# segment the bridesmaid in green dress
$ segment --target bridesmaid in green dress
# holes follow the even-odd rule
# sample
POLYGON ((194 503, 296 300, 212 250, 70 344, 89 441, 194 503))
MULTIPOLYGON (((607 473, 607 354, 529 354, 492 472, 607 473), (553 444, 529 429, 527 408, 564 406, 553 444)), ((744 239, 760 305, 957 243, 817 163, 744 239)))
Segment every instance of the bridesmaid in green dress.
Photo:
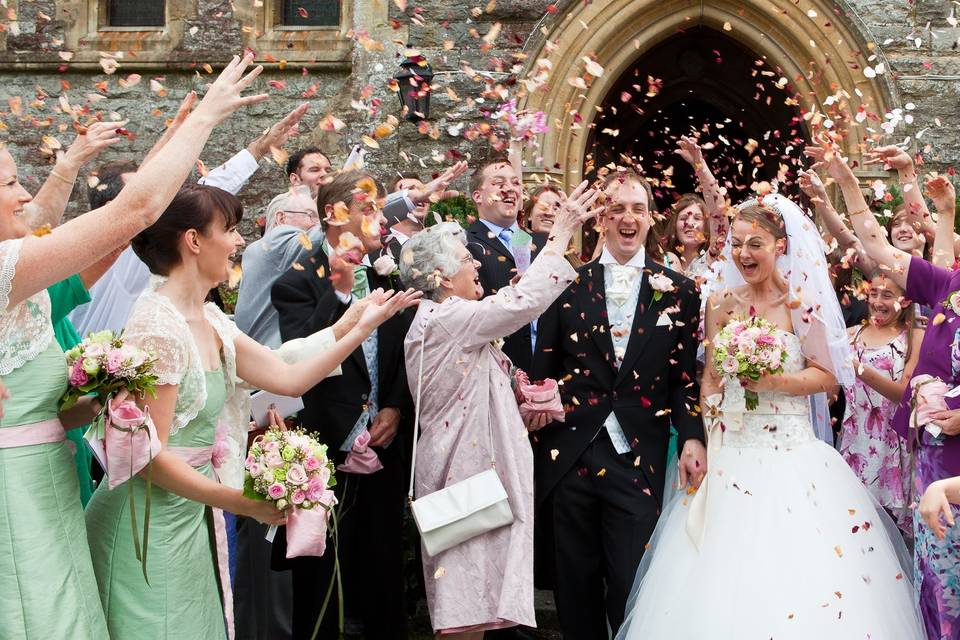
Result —
MULTIPOLYGON (((108 635, 87 545, 77 479, 66 442, 64 428, 89 422, 96 407, 87 401, 58 417, 58 400, 68 387, 64 355, 54 338, 49 297, 45 288, 84 269, 147 227, 160 215, 194 165, 212 128, 243 104, 266 98, 240 98, 240 93, 259 72, 241 78, 250 59, 234 60, 211 86, 204 100, 158 153, 136 174, 112 203, 66 223, 41 238, 33 235, 20 216, 31 197, 19 184, 15 162, 9 152, 0 148, 0 239, 0 301, 0 375, 10 392, 0 424, 0 594, 0 634, 5 639, 49 638, 106 639, 108 635)), ((100 135, 116 137, 113 129, 97 128, 100 135)))
MULTIPOLYGON (((249 417, 236 412, 248 392, 242 383, 286 396, 300 396, 333 371, 380 324, 396 312, 416 302, 420 295, 411 291, 393 296, 378 290, 369 296, 357 323, 326 351, 291 365, 247 336, 213 304, 203 304, 209 290, 227 279, 232 268, 231 257, 244 243, 236 228, 243 209, 238 198, 214 187, 191 185, 182 189, 155 225, 135 237, 132 248, 156 276, 155 285, 138 299, 124 332, 128 342, 157 355, 157 395, 139 400, 152 417, 164 449, 154 458, 150 472, 153 485, 146 582, 135 554, 126 483, 112 491, 102 482, 87 509, 87 534, 111 639, 220 640, 233 637, 231 599, 222 526, 222 510, 272 524, 283 524, 286 516, 270 502, 245 498, 240 490, 216 480, 217 459, 233 446, 232 460, 244 457, 249 417)), ((146 471, 132 481, 138 505, 143 505, 146 471)), ((142 527, 143 509, 138 509, 138 528, 142 527)))

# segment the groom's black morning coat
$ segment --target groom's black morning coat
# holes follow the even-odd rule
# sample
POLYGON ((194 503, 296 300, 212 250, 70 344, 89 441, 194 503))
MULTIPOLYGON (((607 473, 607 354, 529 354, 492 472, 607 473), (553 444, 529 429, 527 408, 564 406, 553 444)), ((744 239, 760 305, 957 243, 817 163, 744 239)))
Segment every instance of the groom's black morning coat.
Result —
POLYGON ((554 378, 561 382, 562 399, 568 412, 563 423, 552 423, 536 434, 536 492, 539 505, 592 441, 611 411, 615 413, 652 495, 662 507, 666 460, 671 423, 679 432, 678 451, 689 438, 705 439, 699 409, 699 387, 696 377, 700 299, 692 281, 650 261, 644 269, 631 336, 621 366, 617 369, 607 316, 603 266, 594 260, 579 269, 579 278, 568 287, 540 319, 532 379, 554 378), (674 292, 666 292, 655 302, 649 279, 650 274, 665 274, 674 284, 674 292))

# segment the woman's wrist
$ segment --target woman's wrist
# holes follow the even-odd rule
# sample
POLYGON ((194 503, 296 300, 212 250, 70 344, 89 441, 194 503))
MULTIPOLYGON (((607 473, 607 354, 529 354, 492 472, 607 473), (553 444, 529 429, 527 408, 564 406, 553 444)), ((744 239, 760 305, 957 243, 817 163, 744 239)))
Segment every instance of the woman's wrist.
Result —
POLYGON ((74 182, 80 170, 81 164, 75 160, 70 155, 69 150, 57 160, 51 173, 55 176, 70 182, 74 182))

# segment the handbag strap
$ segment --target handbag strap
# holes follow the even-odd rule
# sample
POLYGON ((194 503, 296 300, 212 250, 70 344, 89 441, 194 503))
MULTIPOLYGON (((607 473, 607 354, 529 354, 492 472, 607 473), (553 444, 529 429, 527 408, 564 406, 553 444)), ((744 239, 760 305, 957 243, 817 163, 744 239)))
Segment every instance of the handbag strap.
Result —
MULTIPOLYGON (((414 432, 413 446, 411 460, 411 466, 409 487, 408 492, 408 501, 412 502, 414 498, 415 475, 419 434, 420 411, 423 379, 423 367, 425 339, 426 329, 429 323, 429 318, 424 324, 420 341, 420 352, 418 360, 418 365, 417 388, 415 399, 414 432)), ((492 427, 488 422, 489 446, 489 450, 491 457, 491 469, 496 467, 493 443, 492 427)))

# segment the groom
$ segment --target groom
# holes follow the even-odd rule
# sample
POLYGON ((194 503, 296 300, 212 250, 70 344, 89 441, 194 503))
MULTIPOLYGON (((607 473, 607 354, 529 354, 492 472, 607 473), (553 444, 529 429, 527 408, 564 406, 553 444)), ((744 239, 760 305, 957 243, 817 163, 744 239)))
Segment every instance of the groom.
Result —
POLYGON ((691 281, 653 262, 643 251, 655 206, 647 179, 630 170, 609 175, 605 187, 606 204, 600 220, 605 246, 599 259, 581 267, 578 278, 540 318, 532 379, 553 378, 560 381, 567 414, 564 423, 552 423, 536 434, 536 464, 538 575, 552 581, 564 640, 595 640, 608 637, 607 623, 615 634, 624 619, 626 603, 639 562, 662 509, 667 470, 676 466, 666 459, 671 425, 679 432, 680 479, 698 487, 707 467, 696 377, 697 335, 700 298, 691 281))

